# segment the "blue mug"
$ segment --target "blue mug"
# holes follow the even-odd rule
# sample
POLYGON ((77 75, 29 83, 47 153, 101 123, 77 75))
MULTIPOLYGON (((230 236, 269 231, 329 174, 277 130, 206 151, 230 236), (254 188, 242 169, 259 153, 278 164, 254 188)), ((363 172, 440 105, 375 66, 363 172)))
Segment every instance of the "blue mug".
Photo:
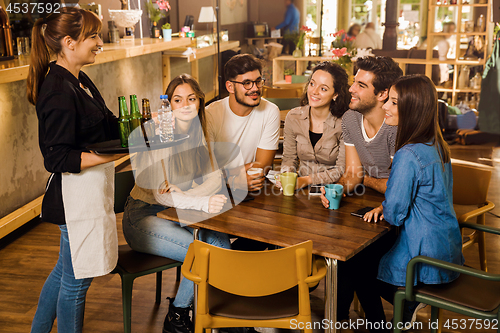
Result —
POLYGON ((331 209, 335 210, 339 208, 341 200, 343 196, 343 185, 339 184, 328 184, 324 186, 325 190, 325 195, 326 197, 329 201, 329 209, 331 209))

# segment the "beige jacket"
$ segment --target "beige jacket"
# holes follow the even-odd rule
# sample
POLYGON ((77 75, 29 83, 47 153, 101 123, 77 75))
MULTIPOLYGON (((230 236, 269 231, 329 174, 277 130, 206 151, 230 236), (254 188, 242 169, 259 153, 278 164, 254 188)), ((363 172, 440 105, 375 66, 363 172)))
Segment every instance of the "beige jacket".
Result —
POLYGON ((310 119, 309 110, 310 106, 304 106, 292 109, 287 115, 285 122, 284 133, 284 145, 282 165, 282 171, 298 171, 300 177, 310 175, 313 184, 326 184, 336 182, 343 174, 345 170, 345 149, 341 124, 341 118, 337 118, 330 114, 324 123, 322 136, 313 149, 309 136, 309 123, 310 119))

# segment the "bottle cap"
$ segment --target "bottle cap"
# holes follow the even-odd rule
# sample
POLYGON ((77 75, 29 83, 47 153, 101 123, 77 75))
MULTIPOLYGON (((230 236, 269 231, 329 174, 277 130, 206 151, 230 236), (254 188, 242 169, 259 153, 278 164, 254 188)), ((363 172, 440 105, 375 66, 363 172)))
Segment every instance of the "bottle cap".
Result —
POLYGON ((162 95, 161 94, 160 99, 168 99, 168 95, 162 95))

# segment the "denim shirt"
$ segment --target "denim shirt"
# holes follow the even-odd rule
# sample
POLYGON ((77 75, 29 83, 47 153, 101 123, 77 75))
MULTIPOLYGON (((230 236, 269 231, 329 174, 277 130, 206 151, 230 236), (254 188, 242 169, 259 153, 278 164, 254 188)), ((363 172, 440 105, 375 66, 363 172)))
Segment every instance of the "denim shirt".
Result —
MULTIPOLYGON (((381 260, 379 266, 378 279, 397 286, 405 286, 407 264, 414 256, 423 255, 460 265, 464 263, 461 234, 453 207, 452 190, 453 183, 451 163, 446 163, 443 169, 440 157, 435 146, 418 143, 405 145, 395 153, 385 195, 385 200, 382 204, 383 208, 384 219, 393 225, 400 226, 400 233, 393 247, 381 260)), ((417 264, 414 284, 421 282, 427 284, 438 284, 450 282, 458 277, 458 273, 438 269, 432 266, 417 264)))

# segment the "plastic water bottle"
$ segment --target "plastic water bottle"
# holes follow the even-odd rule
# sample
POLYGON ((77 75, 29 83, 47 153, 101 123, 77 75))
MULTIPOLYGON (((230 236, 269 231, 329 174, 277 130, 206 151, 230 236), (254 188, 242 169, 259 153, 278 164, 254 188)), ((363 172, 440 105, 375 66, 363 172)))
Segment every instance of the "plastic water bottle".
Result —
POLYGON ((169 142, 174 140, 174 135, 172 121, 173 113, 170 104, 168 100, 168 95, 160 95, 161 103, 158 113, 160 140, 162 142, 169 142))

